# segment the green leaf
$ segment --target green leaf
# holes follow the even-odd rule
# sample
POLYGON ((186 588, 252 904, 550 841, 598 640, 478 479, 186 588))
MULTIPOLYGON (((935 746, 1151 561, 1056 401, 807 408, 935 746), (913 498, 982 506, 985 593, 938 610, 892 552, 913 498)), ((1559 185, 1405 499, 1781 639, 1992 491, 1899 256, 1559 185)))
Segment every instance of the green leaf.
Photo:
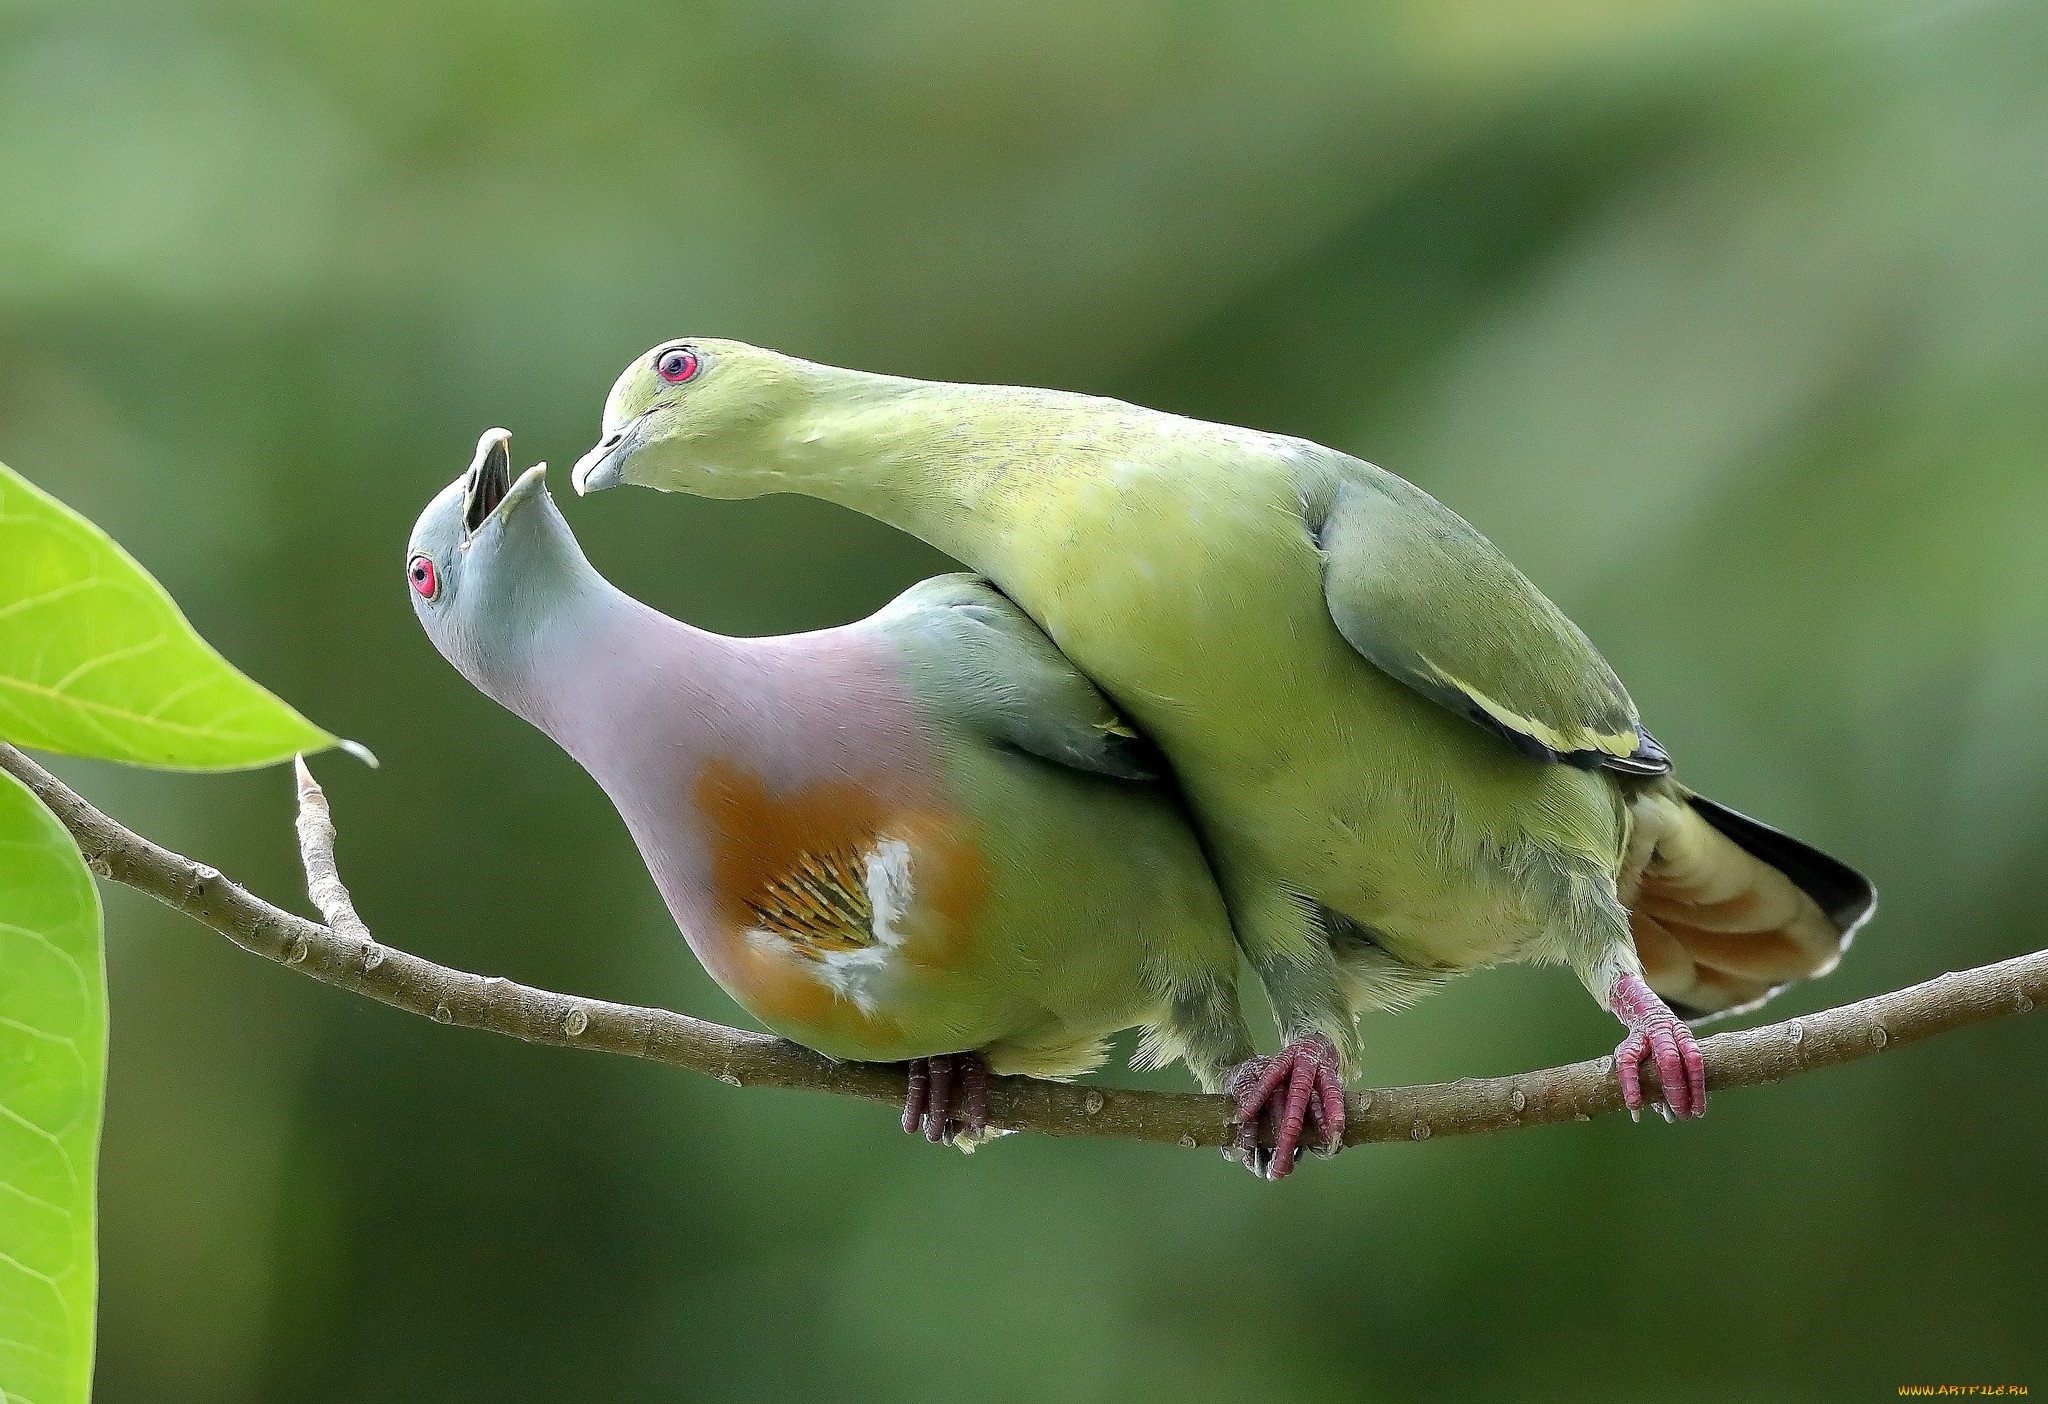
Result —
POLYGON ((0 1400, 30 1404, 68 1404, 89 1399, 92 1372, 96 1276, 94 1186, 106 1072, 107 1012, 100 900, 72 839, 39 800, 11 776, 0 772, 0 1400))
POLYGON ((336 739, 236 670, 199 637, 161 586, 100 529, 0 464, 0 738, 38 749, 180 769, 228 769, 261 765, 336 744, 336 739))

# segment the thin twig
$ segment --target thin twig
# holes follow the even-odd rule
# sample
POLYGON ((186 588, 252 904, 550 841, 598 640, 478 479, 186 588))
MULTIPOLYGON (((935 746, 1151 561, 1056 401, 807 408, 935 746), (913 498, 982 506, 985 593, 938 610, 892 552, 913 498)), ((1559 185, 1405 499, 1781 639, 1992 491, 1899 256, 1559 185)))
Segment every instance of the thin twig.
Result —
POLYGON ((352 897, 339 875, 334 850, 337 836, 328 801, 302 756, 296 756, 294 765, 299 805, 296 826, 309 897, 331 930, 362 942, 365 956, 376 944, 365 923, 355 910, 352 897))
MULTIPOLYGON (((442 1023, 494 1032, 553 1047, 596 1050, 637 1057, 713 1076, 731 1085, 809 1088, 897 1104, 904 1095, 903 1071, 896 1065, 840 1063, 774 1037, 732 1029, 669 1011, 585 999, 449 968, 378 943, 355 913, 333 859, 334 830, 324 795, 301 766, 299 831, 310 891, 328 926, 277 909, 206 866, 167 850, 110 819, 15 748, 0 743, 0 766, 27 785, 71 832, 92 870, 163 901, 251 952, 325 982, 442 1023)), ((1709 1087, 1720 1090, 1762 1085, 2033 1008, 2048 997, 2048 951, 2038 951, 1781 1023, 1702 1039, 1709 1087)), ((1600 1058, 1513 1076, 1359 1091, 1349 1095, 1347 1143, 1418 1140, 1593 1118, 1621 1108, 1610 1059, 1600 1058)), ((1226 1144, 1230 1103, 1221 1097, 998 1077, 990 1091, 991 1122, 1002 1129, 1215 1147, 1226 1144)))

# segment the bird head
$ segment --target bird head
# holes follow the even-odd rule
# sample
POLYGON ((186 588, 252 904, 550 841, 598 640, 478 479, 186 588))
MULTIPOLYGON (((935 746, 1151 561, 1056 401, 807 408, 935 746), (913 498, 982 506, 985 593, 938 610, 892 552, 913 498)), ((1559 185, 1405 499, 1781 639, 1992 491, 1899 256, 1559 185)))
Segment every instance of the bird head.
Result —
POLYGON ((545 487, 545 465, 534 465, 513 481, 508 431, 493 428, 481 436, 470 468, 436 495, 417 520, 408 547, 406 570, 413 607, 432 643, 457 669, 483 690, 497 696, 496 682, 527 661, 552 622, 599 581, 545 487))
POLYGON ((811 378, 821 369, 799 359, 732 340, 686 338, 662 343, 636 359, 615 382, 605 405, 601 440, 576 465, 571 479, 581 495, 627 482, 704 496, 738 498, 758 495, 776 488, 777 435, 792 411, 806 401, 811 378))

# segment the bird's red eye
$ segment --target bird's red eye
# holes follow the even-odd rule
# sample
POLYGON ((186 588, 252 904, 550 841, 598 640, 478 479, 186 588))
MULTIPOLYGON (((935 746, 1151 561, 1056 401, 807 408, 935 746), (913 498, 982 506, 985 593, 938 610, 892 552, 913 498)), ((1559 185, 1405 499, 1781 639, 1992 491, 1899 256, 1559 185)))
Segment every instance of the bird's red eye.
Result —
POLYGON ((666 381, 679 384, 691 379, 699 372, 700 364, 698 356, 688 348, 673 348, 662 353, 656 361, 657 373, 666 381))
POLYGON ((438 592, 438 581, 435 567, 431 559, 424 555, 414 555, 408 563, 407 572, 410 584, 417 594, 428 600, 434 599, 438 592))

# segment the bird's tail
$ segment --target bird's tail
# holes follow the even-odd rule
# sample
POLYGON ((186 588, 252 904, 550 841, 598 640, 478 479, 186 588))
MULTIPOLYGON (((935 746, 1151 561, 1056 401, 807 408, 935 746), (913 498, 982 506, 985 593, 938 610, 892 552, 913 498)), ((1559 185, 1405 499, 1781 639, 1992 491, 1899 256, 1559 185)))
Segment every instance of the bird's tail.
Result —
POLYGON ((1787 984, 1829 972, 1876 907, 1876 888, 1855 870, 1803 842, 1706 798, 1672 785, 1643 793, 1632 806, 1639 867, 1625 878, 1623 891, 1639 956, 1650 986, 1688 1019, 1724 1015, 1755 1007, 1787 984))

